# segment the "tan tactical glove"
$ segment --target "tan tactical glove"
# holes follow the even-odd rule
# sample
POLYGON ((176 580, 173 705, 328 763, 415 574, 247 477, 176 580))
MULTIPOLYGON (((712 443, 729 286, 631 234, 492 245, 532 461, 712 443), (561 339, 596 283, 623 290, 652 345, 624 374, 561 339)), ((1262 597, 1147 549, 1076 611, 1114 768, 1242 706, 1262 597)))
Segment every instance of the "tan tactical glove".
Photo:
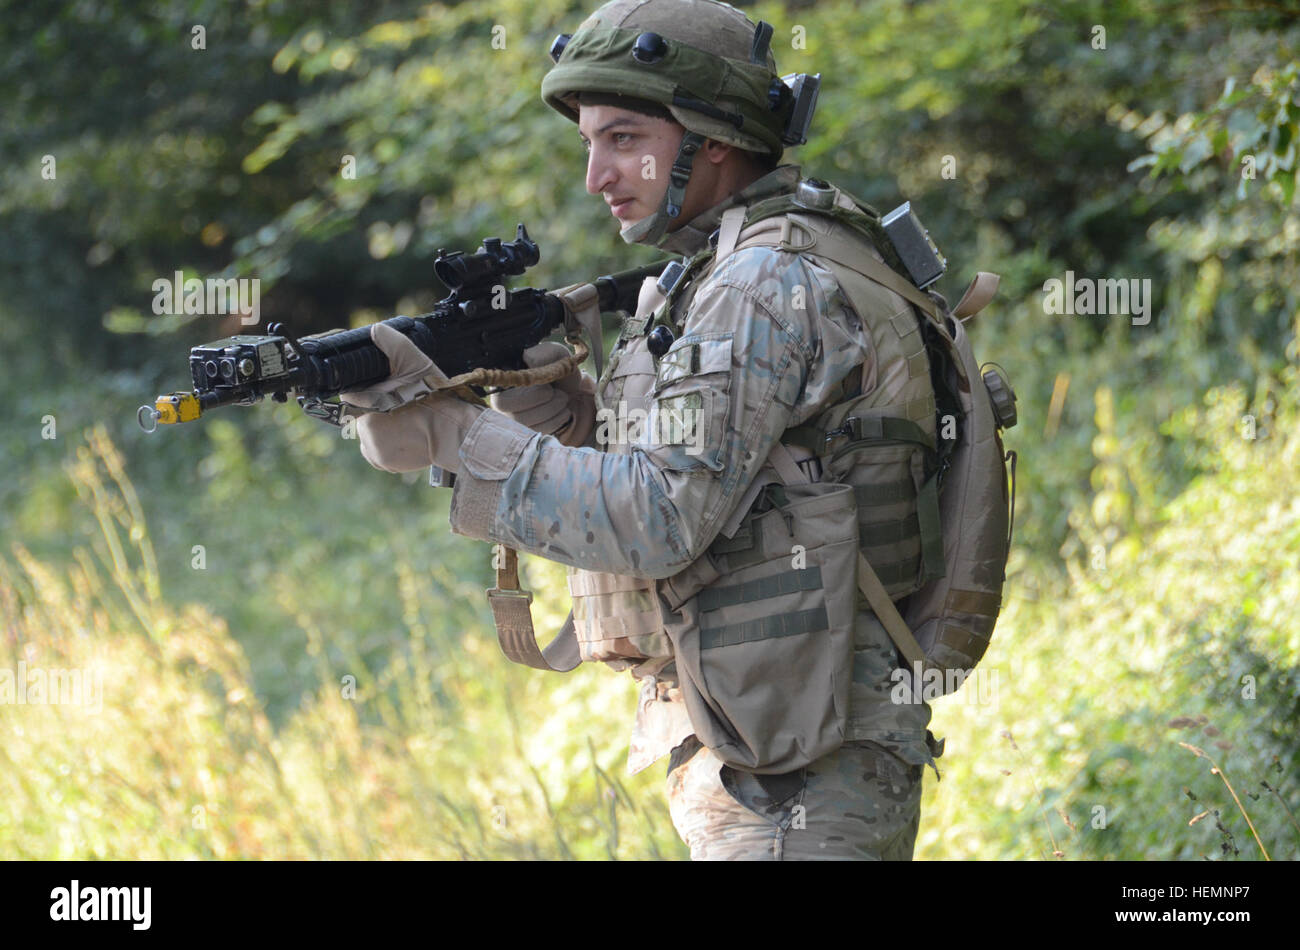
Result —
POLYGON ((341 401, 369 411, 359 417, 357 427, 362 455, 375 468, 391 472, 415 471, 433 465, 456 473, 459 467, 459 449, 467 431, 484 409, 436 390, 448 379, 425 354, 401 333, 382 324, 375 324, 371 331, 372 339, 390 360, 391 376, 373 387, 340 395, 341 401))
MULTIPOLYGON (((535 431, 555 436, 565 445, 577 447, 586 444, 595 420, 595 380, 576 367, 570 374, 553 383, 507 389, 490 397, 491 407, 535 431)), ((558 342, 544 342, 524 351, 523 360, 529 368, 544 366, 571 356, 570 350, 558 342)))
POLYGON ((433 361, 399 331, 380 322, 371 326, 371 339, 388 357, 390 365, 390 377, 369 388, 341 394, 340 401, 357 407, 377 412, 387 412, 434 391, 448 380, 433 361))
POLYGON ((375 468, 391 472, 415 471, 434 465, 456 474, 460 467, 459 449, 469 429, 485 409, 448 395, 434 392, 388 413, 366 413, 357 421, 357 431, 363 457, 375 468))

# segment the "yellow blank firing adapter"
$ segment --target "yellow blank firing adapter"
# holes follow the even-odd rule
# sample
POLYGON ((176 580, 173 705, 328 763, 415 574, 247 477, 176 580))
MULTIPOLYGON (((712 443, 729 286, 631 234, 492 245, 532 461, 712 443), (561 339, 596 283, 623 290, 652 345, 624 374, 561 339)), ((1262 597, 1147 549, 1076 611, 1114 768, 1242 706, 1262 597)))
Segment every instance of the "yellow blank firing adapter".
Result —
POLYGON ((175 392, 157 398, 154 406, 141 406, 137 413, 137 420, 142 429, 147 432, 153 432, 159 424, 173 424, 195 420, 200 417, 201 411, 198 399, 192 392, 175 392))

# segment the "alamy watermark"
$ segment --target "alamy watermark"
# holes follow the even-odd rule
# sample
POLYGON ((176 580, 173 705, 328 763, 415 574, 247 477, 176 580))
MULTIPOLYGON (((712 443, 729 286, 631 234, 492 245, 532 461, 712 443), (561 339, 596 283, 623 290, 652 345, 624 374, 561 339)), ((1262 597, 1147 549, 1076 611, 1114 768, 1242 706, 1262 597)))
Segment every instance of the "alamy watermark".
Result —
POLYGON ((1146 326, 1150 321, 1152 297, 1151 278, 1126 278, 1108 279, 1076 278, 1073 270, 1068 270, 1064 279, 1050 278, 1043 285, 1044 298, 1043 305, 1045 314, 1086 315, 1101 315, 1114 314, 1131 316, 1133 326, 1146 326))
POLYGON ((105 887, 81 886, 79 879, 72 879, 69 887, 57 887, 51 890, 50 919, 54 921, 128 921, 135 931, 149 930, 151 926, 151 887, 105 887))
POLYGON ((703 453, 706 427, 702 420, 703 393, 691 392, 679 396, 662 398, 653 402, 648 410, 629 406, 621 400, 616 408, 603 407, 596 412, 596 438, 601 445, 682 445, 687 456, 697 456, 703 453))
POLYGON ((926 668, 916 662, 911 669, 897 668, 892 671, 890 678, 893 685, 890 691, 891 702, 897 705, 928 703, 950 693, 954 693, 965 684, 970 684, 962 694, 964 701, 967 705, 977 705, 998 708, 998 670, 994 668, 968 669, 944 669, 926 668))
POLYGON ((193 278, 185 279, 181 271, 175 271, 174 279, 160 278, 154 281, 151 287, 155 294, 151 305, 154 315, 210 315, 239 314, 243 326, 255 325, 260 319, 260 278, 208 278, 204 280, 193 278))
POLYGON ((98 668, 47 669, 40 667, 29 667, 25 661, 19 660, 16 669, 0 668, 0 705, 63 705, 78 706, 93 714, 101 714, 103 707, 102 670, 98 668))

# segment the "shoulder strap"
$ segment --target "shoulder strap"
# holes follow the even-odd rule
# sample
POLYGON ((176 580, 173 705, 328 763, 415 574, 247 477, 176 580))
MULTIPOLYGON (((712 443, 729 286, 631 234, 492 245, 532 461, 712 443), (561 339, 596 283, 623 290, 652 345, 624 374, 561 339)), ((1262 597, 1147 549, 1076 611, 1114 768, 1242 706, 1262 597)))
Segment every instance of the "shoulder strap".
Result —
POLYGON ((723 213, 721 220, 717 248, 716 258, 719 262, 729 256, 735 249, 737 239, 746 219, 747 208, 743 206, 735 206, 723 213))
POLYGON ((895 249, 880 223, 879 214, 869 205, 840 190, 839 195, 853 203, 851 208, 837 202, 826 208, 809 207, 799 203, 792 194, 781 194, 750 205, 745 224, 747 226, 777 215, 802 214, 818 215, 836 220, 858 233, 880 253, 888 268, 908 281, 904 266, 895 249))
MULTIPOLYGON (((930 295, 920 290, 891 263, 893 250, 875 218, 859 207, 857 212, 837 205, 828 209, 807 208, 799 204, 789 195, 780 195, 756 203, 748 208, 742 227, 748 227, 770 217, 786 214, 814 214, 840 221, 867 237, 887 261, 883 263, 868 255, 853 255, 853 260, 845 260, 830 246, 819 246, 816 253, 843 266, 852 268, 910 301, 935 323, 941 322, 938 302, 930 295)), ((998 274, 979 271, 951 313, 963 322, 984 308, 996 293, 1000 280, 998 274)), ((720 236, 719 257, 723 256, 720 236)), ((733 243, 728 246, 728 253, 735 247, 733 243)))
POLYGON ((913 670, 924 669, 928 666, 924 653, 916 639, 887 593, 878 576, 864 556, 859 551, 858 556, 857 581, 859 588, 866 597, 873 610, 895 645, 913 670))

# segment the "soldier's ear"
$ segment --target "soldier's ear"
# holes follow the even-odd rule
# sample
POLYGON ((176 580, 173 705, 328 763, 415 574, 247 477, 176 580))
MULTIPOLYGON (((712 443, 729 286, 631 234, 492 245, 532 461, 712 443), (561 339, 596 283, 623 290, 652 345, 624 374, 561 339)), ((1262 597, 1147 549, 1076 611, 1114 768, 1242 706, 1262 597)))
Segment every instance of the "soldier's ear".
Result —
POLYGON ((706 139, 703 152, 710 162, 720 166, 733 153, 739 154, 740 150, 730 144, 712 139, 706 139))

